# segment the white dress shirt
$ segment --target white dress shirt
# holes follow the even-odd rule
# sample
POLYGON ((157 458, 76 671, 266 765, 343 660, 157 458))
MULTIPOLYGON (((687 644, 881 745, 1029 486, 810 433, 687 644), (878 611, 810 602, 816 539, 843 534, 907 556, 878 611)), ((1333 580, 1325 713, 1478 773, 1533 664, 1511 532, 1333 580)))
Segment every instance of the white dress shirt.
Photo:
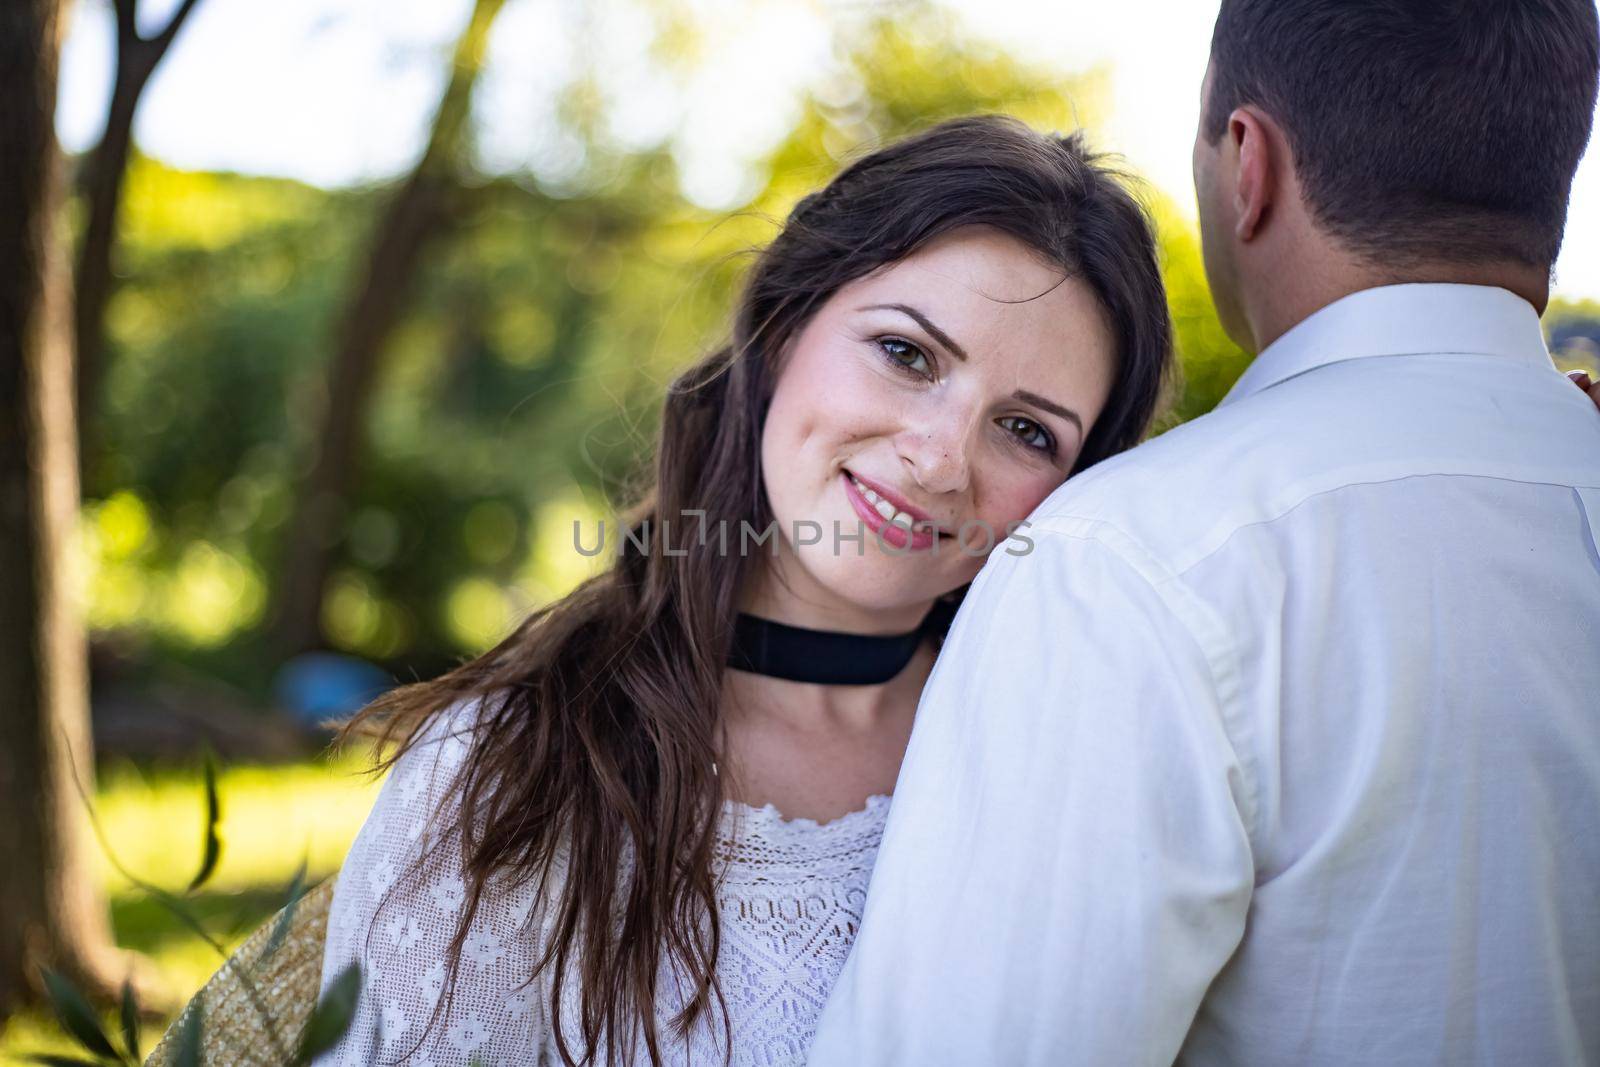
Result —
POLYGON ((1533 307, 1504 289, 1410 284, 1360 292, 1319 311, 1265 351, 1216 411, 1088 472, 1059 489, 1031 516, 1031 553, 995 552, 971 588, 921 701, 855 947, 822 1018, 811 1065, 1243 1064, 1600 1063, 1600 416, 1551 364, 1533 307))

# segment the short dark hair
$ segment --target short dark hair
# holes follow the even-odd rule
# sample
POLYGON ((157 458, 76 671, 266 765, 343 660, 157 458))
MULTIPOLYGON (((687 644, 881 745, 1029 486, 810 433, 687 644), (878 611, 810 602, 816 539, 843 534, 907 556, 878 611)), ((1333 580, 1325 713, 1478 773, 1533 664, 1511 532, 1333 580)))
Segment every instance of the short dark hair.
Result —
POLYGON ((1204 137, 1213 143, 1224 133, 1230 112, 1247 103, 1270 112, 1288 137, 1304 194, 1318 224, 1358 253, 1377 261, 1403 265, 1436 260, 1511 259, 1548 270, 1560 251, 1571 182, 1590 135, 1600 60, 1595 0, 1223 0, 1212 43, 1212 82, 1203 120, 1204 137))

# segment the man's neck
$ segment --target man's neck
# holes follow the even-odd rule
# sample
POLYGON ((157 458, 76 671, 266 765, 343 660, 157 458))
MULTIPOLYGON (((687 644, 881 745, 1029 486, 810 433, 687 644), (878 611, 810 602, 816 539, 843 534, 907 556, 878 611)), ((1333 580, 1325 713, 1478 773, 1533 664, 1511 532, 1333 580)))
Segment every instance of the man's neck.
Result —
POLYGON ((1389 285, 1438 283, 1490 286, 1505 289, 1526 300, 1542 316, 1549 300, 1549 275, 1521 263, 1466 264, 1448 263, 1427 264, 1401 270, 1381 269, 1359 261, 1341 258, 1301 265, 1286 264, 1276 273, 1277 284, 1256 286, 1263 297, 1247 310, 1254 351, 1258 353, 1315 313, 1348 295, 1389 285))

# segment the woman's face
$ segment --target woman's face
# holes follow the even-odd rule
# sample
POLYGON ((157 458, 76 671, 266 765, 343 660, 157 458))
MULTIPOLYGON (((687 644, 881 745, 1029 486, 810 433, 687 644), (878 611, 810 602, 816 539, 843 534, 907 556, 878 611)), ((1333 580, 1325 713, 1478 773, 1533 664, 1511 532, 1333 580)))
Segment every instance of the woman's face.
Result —
POLYGON ((813 316, 784 353, 763 434, 762 459, 766 492, 781 533, 755 611, 782 596, 786 621, 867 632, 891 632, 913 628, 933 599, 971 581, 992 549, 1065 479, 1106 402, 1114 379, 1114 339, 1090 287, 1047 263, 1021 242, 994 229, 970 227, 948 233, 902 260, 839 289, 813 316))

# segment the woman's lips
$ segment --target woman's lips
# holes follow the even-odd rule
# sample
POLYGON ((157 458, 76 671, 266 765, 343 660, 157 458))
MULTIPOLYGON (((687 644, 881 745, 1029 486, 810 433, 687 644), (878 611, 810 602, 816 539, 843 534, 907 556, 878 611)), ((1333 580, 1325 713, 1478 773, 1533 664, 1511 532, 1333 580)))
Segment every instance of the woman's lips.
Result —
POLYGON ((917 526, 909 530, 903 525, 884 518, 856 487, 849 472, 843 470, 841 477, 847 497, 858 515, 875 535, 881 537, 885 543, 898 549, 925 550, 932 548, 937 537, 933 530, 917 526))

